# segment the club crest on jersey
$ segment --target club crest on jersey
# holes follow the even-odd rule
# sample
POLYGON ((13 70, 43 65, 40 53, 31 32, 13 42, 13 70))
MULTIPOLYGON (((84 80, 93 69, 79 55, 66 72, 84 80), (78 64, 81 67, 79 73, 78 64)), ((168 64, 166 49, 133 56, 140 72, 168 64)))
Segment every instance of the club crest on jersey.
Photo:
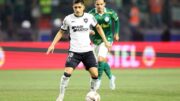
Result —
POLYGON ((84 22, 87 23, 88 21, 87 17, 86 19, 85 17, 84 22))
POLYGON ((105 22, 109 22, 110 18, 107 16, 104 18, 105 22))

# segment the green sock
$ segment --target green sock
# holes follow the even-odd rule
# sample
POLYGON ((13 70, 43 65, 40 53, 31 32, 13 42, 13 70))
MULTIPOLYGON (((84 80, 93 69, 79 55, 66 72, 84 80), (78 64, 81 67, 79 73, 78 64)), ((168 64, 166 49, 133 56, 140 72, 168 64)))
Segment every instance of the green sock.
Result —
POLYGON ((106 62, 104 64, 104 68, 105 72, 109 79, 111 79, 112 75, 109 64, 106 62))
POLYGON ((98 79, 101 80, 104 69, 105 62, 98 62, 98 79))

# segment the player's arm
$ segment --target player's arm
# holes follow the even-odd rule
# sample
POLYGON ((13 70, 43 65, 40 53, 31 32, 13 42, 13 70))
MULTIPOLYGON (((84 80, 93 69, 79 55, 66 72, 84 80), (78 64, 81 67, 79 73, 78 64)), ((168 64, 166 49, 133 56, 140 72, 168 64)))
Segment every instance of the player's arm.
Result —
POLYGON ((61 29, 60 29, 56 35, 54 39, 48 49, 46 53, 47 54, 48 54, 51 52, 52 54, 55 48, 55 46, 61 38, 65 31, 61 29))
POLYGON ((109 42, 107 41, 106 37, 102 28, 98 23, 96 26, 96 29, 103 40, 105 44, 108 49, 109 51, 111 47, 111 46, 109 42))
POLYGON ((119 18, 116 22, 115 20, 115 31, 114 38, 117 42, 119 39, 119 27, 120 29, 119 18))
POLYGON ((115 26, 114 28, 115 28, 114 38, 117 42, 119 39, 119 33, 120 29, 119 31, 120 25, 119 19, 117 13, 113 11, 113 13, 112 14, 115 26))
POLYGON ((95 34, 94 30, 90 30, 90 35, 95 35, 95 34))

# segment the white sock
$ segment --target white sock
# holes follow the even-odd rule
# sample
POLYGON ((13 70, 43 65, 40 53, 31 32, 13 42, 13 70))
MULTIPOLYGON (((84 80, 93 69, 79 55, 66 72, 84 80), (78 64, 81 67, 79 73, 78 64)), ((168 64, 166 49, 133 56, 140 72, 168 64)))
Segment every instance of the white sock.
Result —
POLYGON ((67 86, 68 86, 69 79, 70 78, 63 75, 61 78, 60 85, 60 92, 59 97, 60 95, 63 100, 65 92, 67 86))
POLYGON ((91 91, 97 91, 97 85, 98 79, 91 79, 91 91))
POLYGON ((101 80, 98 79, 97 84, 97 89, 99 89, 101 85, 101 80))

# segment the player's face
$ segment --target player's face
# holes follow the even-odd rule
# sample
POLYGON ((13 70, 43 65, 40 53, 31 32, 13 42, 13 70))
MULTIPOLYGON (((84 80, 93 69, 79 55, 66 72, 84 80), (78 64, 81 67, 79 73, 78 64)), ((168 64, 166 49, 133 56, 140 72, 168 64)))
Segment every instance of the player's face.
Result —
POLYGON ((105 7, 105 3, 104 0, 96 0, 95 5, 96 8, 98 12, 103 12, 105 7))
POLYGON ((73 4, 73 9, 76 16, 82 16, 84 12, 85 6, 83 4, 79 3, 75 4, 73 4))

